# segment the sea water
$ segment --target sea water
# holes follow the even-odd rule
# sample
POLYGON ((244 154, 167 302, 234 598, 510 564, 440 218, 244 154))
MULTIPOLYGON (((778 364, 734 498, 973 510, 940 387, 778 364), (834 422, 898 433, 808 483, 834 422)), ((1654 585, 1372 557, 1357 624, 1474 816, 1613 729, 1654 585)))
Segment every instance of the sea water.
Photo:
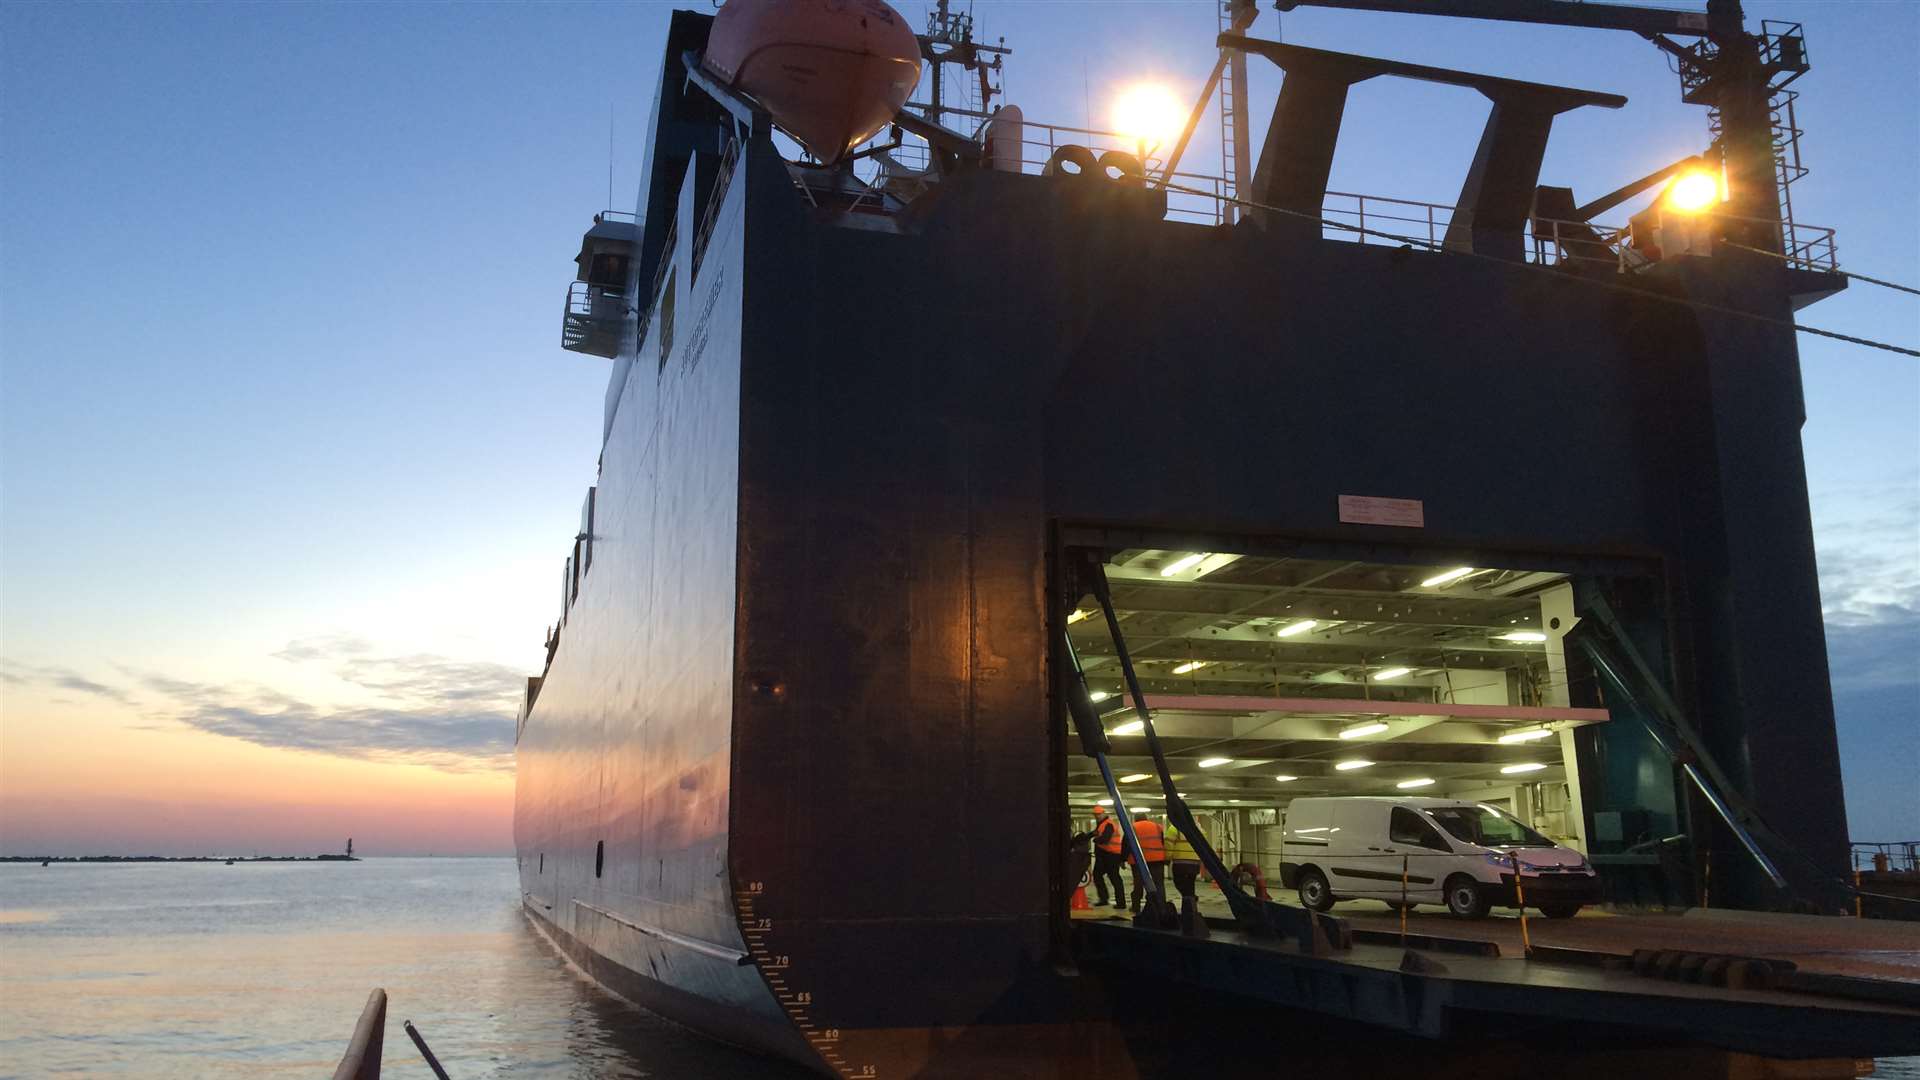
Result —
MULTIPOLYGON (((611 997, 562 959, 519 910, 515 864, 511 858, 377 858, 348 863, 0 864, 0 1077, 330 1077, 374 986, 390 995, 384 1059, 392 1077, 430 1076, 401 1024, 411 1018, 455 1080, 489 1077, 655 1077, 689 1080, 811 1077, 796 1067, 714 1043, 611 997)), ((1880 1062, 1882 1078, 1920 1077, 1915 1058, 1880 1062)), ((1280 1058, 1241 1074, 1289 1075, 1280 1058)))
POLYGON ((390 995, 384 1060, 394 1076, 431 1076, 401 1025, 410 1018, 455 1080, 489 1077, 787 1078, 811 1075, 794 1067, 713 1043, 601 992, 561 958, 520 913, 514 860, 508 858, 374 858, 350 863, 0 864, 0 1077, 330 1077, 373 987, 390 995))

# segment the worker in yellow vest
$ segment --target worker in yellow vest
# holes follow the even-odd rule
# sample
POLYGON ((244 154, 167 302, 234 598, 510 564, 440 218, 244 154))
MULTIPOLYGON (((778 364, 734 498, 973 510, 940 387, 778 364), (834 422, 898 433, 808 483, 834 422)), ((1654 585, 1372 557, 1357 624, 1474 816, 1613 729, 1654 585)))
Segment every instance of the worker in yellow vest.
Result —
POLYGON ((1124 839, 1121 827, 1103 805, 1094 808, 1094 839, 1095 847, 1093 875, 1099 906, 1104 907, 1109 903, 1108 881, 1112 885, 1111 906, 1124 910, 1125 898, 1118 868, 1123 860, 1124 839))
POLYGON ((1181 897, 1180 926, 1185 935, 1195 937, 1208 937, 1207 927, 1198 910, 1196 886, 1201 867, 1197 851, 1190 840, 1178 826, 1169 821, 1165 837, 1168 858, 1171 864, 1174 884, 1181 897))
MULTIPOLYGON (((1149 873, 1159 893, 1164 894, 1167 854, 1162 827, 1149 817, 1145 809, 1135 810, 1133 830, 1149 873)), ((1140 912, 1145 890, 1139 867, 1133 866, 1132 873, 1131 910, 1135 913, 1140 912)))

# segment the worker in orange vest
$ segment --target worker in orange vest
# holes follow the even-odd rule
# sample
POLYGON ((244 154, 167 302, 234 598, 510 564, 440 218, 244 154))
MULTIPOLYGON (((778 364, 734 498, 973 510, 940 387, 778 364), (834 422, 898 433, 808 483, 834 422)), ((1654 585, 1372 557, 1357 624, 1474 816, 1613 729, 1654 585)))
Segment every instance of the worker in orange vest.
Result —
MULTIPOLYGON (((1151 819, 1145 809, 1135 810, 1133 830, 1149 873, 1154 881, 1157 893, 1164 895, 1167 854, 1162 827, 1151 819)), ((1132 868, 1131 911, 1140 913, 1145 889, 1138 866, 1132 868)))
POLYGON ((1099 906, 1106 907, 1109 902, 1108 880, 1112 883, 1111 904, 1114 908, 1125 909, 1125 897, 1118 869, 1123 859, 1124 839, 1121 828, 1103 805, 1094 808, 1094 836, 1095 850, 1093 874, 1099 906))

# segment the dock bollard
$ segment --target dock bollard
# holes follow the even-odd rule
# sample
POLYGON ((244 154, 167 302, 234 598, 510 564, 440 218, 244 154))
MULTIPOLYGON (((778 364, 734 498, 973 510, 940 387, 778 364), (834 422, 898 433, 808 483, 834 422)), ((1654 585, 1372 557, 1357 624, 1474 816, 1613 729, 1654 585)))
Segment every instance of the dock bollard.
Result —
POLYGON ((422 1037, 411 1020, 406 1020, 403 1025, 405 1031, 412 1040, 421 1053, 425 1061, 439 1080, 450 1080, 450 1078, 422 1037))

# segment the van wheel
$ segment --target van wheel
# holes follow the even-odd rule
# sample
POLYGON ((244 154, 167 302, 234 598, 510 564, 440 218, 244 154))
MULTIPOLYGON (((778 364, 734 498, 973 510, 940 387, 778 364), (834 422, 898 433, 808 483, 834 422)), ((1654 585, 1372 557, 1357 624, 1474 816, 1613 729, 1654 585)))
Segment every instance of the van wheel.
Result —
POLYGON ((1541 904, 1541 910, 1546 917, 1554 919, 1565 919, 1574 917, 1581 908, 1582 904, 1562 904, 1541 904))
POLYGON ((1298 895, 1303 906, 1313 911, 1324 912, 1329 910, 1335 902, 1326 878, 1317 869, 1306 868, 1301 871, 1298 886, 1298 895))
POLYGON ((1460 918, 1477 919, 1485 917, 1491 905, 1476 880, 1466 874, 1457 874, 1447 880, 1445 887, 1446 904, 1450 913, 1460 918))

